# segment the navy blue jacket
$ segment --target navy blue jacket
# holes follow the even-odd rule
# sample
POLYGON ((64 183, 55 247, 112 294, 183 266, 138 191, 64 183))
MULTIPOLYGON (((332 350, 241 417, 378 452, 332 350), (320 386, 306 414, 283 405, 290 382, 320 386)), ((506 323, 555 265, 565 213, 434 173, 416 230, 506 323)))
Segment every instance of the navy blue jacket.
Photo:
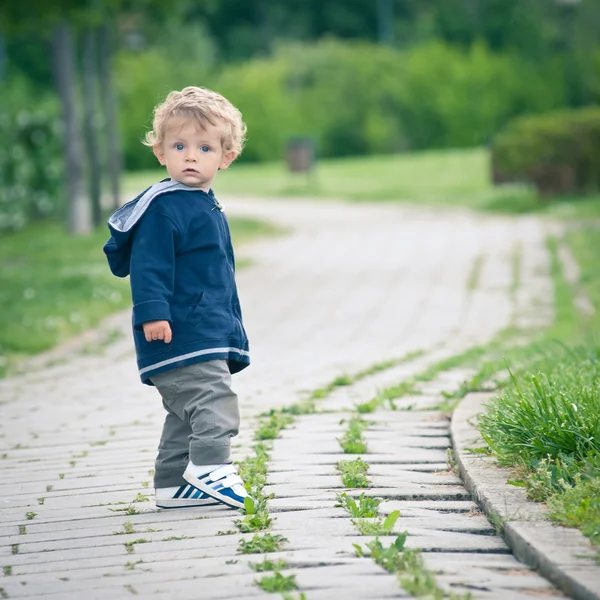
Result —
POLYGON ((172 180, 162 180, 112 214, 107 222, 111 235, 104 248, 112 273, 120 277, 130 276, 133 305, 133 331, 140 377, 144 383, 152 385, 150 379, 155 374, 198 362, 219 359, 226 359, 233 374, 249 365, 249 348, 235 282, 235 262, 227 220, 212 192, 207 193, 172 180), (172 340, 169 344, 159 340, 147 342, 142 329, 143 322, 165 320, 171 324, 172 340))

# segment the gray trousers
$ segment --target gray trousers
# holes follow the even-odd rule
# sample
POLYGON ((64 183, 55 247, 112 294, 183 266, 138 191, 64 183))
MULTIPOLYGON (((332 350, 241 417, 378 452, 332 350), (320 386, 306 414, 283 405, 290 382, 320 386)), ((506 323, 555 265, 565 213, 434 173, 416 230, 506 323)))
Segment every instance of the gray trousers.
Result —
POLYGON ((188 485, 182 476, 189 460, 198 465, 224 464, 230 460, 231 437, 237 436, 239 428, 239 413, 237 395, 231 390, 231 376, 225 359, 197 363, 155 375, 150 379, 162 396, 163 405, 167 412, 159 445, 155 467, 154 488, 188 485))

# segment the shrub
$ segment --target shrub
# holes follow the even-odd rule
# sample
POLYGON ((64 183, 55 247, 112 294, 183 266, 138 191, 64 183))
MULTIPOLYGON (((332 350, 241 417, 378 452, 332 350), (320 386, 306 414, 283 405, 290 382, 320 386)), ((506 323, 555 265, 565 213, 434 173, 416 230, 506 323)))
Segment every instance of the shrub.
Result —
POLYGON ((56 100, 41 95, 22 80, 15 78, 0 88, 0 137, 2 141, 0 148, 0 230, 20 229, 33 219, 57 213, 60 208, 61 194, 62 156, 58 124, 59 120, 59 108, 56 100))
POLYGON ((600 187, 600 108, 591 107, 586 109, 555 112, 546 114, 519 118, 514 121, 495 138, 492 147, 492 164, 493 180, 497 183, 508 181, 524 181, 534 184, 542 196, 576 193, 585 193, 595 191, 600 187))
POLYGON ((405 150, 479 145, 488 142, 497 130, 516 115, 549 110, 563 103, 563 75, 551 62, 536 71, 517 56, 493 53, 482 43, 465 50, 438 41, 406 49, 398 49, 382 45, 326 39, 310 44, 297 43, 278 46, 270 56, 224 65, 217 70, 201 51, 204 38, 195 36, 199 47, 188 52, 198 54, 198 61, 179 61, 166 42, 142 53, 121 55, 116 63, 121 97, 127 167, 140 168, 154 165, 153 156, 139 145, 155 101, 171 88, 193 83, 213 88, 226 96, 241 109, 248 126, 248 143, 240 160, 263 161, 283 158, 286 141, 295 136, 315 139, 319 156, 323 157, 391 153, 405 150))

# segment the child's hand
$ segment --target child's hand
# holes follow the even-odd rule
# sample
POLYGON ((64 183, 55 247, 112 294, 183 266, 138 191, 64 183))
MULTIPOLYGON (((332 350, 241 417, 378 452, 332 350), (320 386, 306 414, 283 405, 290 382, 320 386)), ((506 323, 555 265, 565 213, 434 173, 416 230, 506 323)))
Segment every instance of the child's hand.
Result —
POLYGON ((164 320, 160 320, 158 321, 151 321, 147 322, 142 325, 146 340, 149 342, 157 340, 162 340, 167 344, 171 342, 172 334, 169 322, 164 320))

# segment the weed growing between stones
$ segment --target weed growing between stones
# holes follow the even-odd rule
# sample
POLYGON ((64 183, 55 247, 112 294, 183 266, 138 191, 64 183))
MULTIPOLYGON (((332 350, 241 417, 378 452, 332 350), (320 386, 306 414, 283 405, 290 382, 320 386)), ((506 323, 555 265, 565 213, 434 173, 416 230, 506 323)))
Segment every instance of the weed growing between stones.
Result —
POLYGON ((139 533, 135 529, 133 525, 130 521, 127 521, 123 523, 123 531, 119 531, 113 532, 113 535, 119 535, 128 534, 139 533))
POLYGON ((400 511, 396 510, 389 514, 385 520, 378 518, 374 520, 363 518, 355 518, 351 520, 362 535, 370 536, 391 535, 394 526, 400 516, 400 511))
POLYGON ((134 499, 133 498, 132 503, 148 502, 150 500, 149 497, 141 493, 138 493, 134 499))
POLYGON ((134 562, 132 561, 128 561, 125 565, 125 569, 128 570, 134 570, 136 565, 143 563, 143 560, 141 559, 139 560, 134 562))
POLYGON ((367 452, 367 446, 365 441, 362 436, 363 431, 367 428, 368 424, 359 416, 353 416, 348 423, 348 427, 341 439, 337 439, 344 453, 349 454, 363 454, 367 452))
POLYGON ((27 512, 26 515, 25 515, 28 520, 33 520, 37 514, 38 513, 32 512, 27 512))
POLYGON ((336 466, 336 467, 340 473, 344 487, 349 488, 365 488, 369 487, 369 481, 367 477, 367 473, 369 469, 369 465, 361 458, 359 457, 354 460, 349 460, 339 461, 336 466))
POLYGON ((243 554, 250 554, 274 552, 280 551, 284 543, 288 541, 288 539, 281 535, 267 533, 262 536, 258 534, 254 536, 250 540, 242 539, 239 542, 239 547, 238 551, 243 554))
POLYGON ((247 533, 255 531, 262 531, 270 528, 272 521, 267 508, 267 498, 263 497, 262 492, 254 498, 248 497, 244 498, 244 505, 246 514, 244 518, 236 520, 235 524, 242 533, 247 533))
POLYGON ((379 498, 374 498, 366 496, 362 493, 357 500, 343 492, 343 493, 337 495, 337 502, 336 506, 341 506, 354 518, 361 518, 378 517, 378 507, 382 500, 379 498))
POLYGON ((18 526, 19 530, 19 535, 23 535, 26 534, 26 525, 20 525, 18 526))
POLYGON ((255 580, 256 585, 265 591, 271 593, 284 592, 297 589, 297 585, 295 579, 295 575, 284 576, 278 570, 271 575, 262 577, 260 580, 255 580))
POLYGON ((281 559, 270 560, 265 557, 262 563, 258 563, 248 562, 249 566, 256 572, 277 571, 284 569, 286 569, 288 565, 286 561, 281 559))
POLYGON ((12 576, 12 566, 8 565, 4 566, 3 567, 3 572, 4 576, 12 576))
POLYGON ((290 414, 286 414, 280 410, 271 410, 266 417, 261 420, 259 427, 255 433, 255 439, 259 441, 276 439, 279 435, 280 431, 290 424, 294 421, 294 417, 290 414))
POLYGON ((221 530, 217 531, 216 535, 219 536, 233 535, 237 533, 237 530, 229 529, 231 530, 221 530))
POLYGON ((139 538, 139 539, 131 541, 125 543, 125 548, 127 553, 129 554, 133 554, 134 552, 134 547, 136 544, 149 543, 152 541, 145 538, 139 538))
POLYGON ((239 466, 239 474, 245 482, 246 489, 250 496, 245 499, 244 505, 245 515, 243 519, 236 520, 235 524, 242 533, 246 533, 268 529, 272 525, 272 520, 268 513, 267 500, 263 493, 263 489, 266 482, 267 464, 269 457, 268 450, 265 444, 261 442, 254 447, 255 455, 247 457, 239 466))
POLYGON ((19 544, 13 544, 11 547, 11 554, 18 554, 19 552, 19 544))
POLYGON ((359 557, 368 556, 388 572, 397 574, 401 585, 408 593, 417 598, 425 598, 433 600, 442 600, 446 598, 453 600, 471 600, 471 594, 457 595, 452 592, 448 594, 437 585, 434 574, 425 568, 421 553, 416 550, 405 550, 405 544, 409 533, 405 532, 396 538, 390 546, 385 547, 378 538, 366 544, 367 553, 359 544, 353 544, 355 551, 355 555, 359 557))

